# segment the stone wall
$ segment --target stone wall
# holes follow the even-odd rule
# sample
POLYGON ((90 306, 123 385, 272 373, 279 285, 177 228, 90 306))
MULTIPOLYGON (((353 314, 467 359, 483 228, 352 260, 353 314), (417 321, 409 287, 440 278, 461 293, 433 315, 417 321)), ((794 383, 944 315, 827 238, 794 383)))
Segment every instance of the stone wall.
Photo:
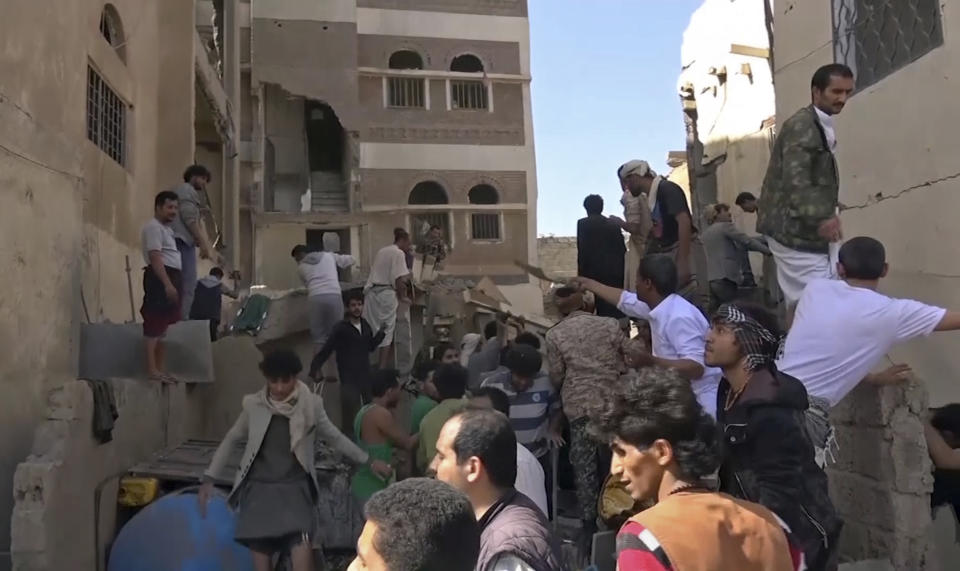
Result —
MULTIPOLYGON (((540 266, 548 276, 557 279, 564 279, 576 276, 577 272, 577 237, 559 237, 549 236, 538 238, 538 257, 540 266)), ((543 294, 544 313, 549 317, 559 319, 560 315, 549 293, 551 284, 547 282, 540 283, 543 294)))
POLYGON ((842 562, 871 561, 890 564, 895 570, 926 571, 939 569, 930 537, 931 526, 930 497, 933 481, 930 462, 919 416, 927 410, 927 394, 924 385, 914 382, 907 386, 880 389, 862 384, 830 412, 836 428, 839 450, 836 454, 837 463, 829 470, 831 496, 844 523, 840 545, 842 562))
POLYGON ((156 382, 120 379, 111 381, 119 413, 111 442, 101 444, 92 435, 93 395, 85 381, 69 381, 49 394, 45 421, 36 432, 30 456, 18 466, 14 478, 13 492, 15 503, 12 520, 11 550, 14 569, 18 571, 87 570, 97 569, 97 546, 102 551, 112 537, 115 522, 118 475, 167 445, 179 443, 195 426, 200 417, 200 408, 189 406, 186 397, 188 390, 184 385, 162 386, 156 382), (99 523, 95 515, 95 491, 101 489, 99 523))

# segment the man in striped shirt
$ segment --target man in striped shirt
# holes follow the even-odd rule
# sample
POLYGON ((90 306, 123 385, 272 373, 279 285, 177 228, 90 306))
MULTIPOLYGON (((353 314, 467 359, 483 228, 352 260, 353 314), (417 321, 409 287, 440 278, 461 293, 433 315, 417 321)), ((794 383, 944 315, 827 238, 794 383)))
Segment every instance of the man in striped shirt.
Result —
POLYGON ((510 402, 510 420, 519 442, 529 449, 538 459, 546 456, 551 442, 561 442, 560 429, 562 419, 560 403, 555 390, 547 374, 541 371, 542 357, 536 349, 530 346, 517 344, 508 351, 506 358, 508 373, 494 376, 487 379, 483 386, 498 388, 508 395, 510 402))

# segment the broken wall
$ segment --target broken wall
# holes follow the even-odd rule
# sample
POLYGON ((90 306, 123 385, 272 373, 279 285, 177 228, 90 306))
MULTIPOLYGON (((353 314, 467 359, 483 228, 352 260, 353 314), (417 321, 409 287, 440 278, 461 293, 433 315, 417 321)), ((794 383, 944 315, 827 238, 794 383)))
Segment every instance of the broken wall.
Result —
POLYGON ((841 561, 887 561, 897 570, 923 571, 949 568, 939 565, 930 533, 931 528, 930 497, 933 480, 930 461, 919 416, 927 410, 927 395, 924 386, 915 381, 908 386, 879 389, 864 382, 830 412, 837 432, 836 463, 829 468, 831 498, 844 522, 840 545, 841 561))
POLYGON ((12 520, 12 556, 14 568, 20 571, 97 570, 97 550, 102 551, 113 536, 117 503, 118 477, 135 464, 167 446, 178 443, 197 427, 204 409, 188 404, 188 388, 183 384, 168 386, 155 382, 124 379, 110 380, 119 413, 110 442, 102 444, 92 435, 94 404, 91 388, 83 381, 68 381, 48 395, 45 421, 36 432, 29 458, 18 466, 12 489, 16 504, 12 520), (101 490, 99 508, 95 508, 95 492, 101 490), (95 524, 98 510, 100 517, 99 526, 95 524))

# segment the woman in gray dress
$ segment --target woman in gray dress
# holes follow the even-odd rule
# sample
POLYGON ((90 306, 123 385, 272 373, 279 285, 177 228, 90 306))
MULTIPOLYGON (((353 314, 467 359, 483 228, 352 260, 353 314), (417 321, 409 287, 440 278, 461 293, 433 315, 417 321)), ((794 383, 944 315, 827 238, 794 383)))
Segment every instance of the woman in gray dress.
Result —
POLYGON ((201 513, 205 512, 206 505, 213 492, 213 479, 223 471, 230 453, 238 443, 246 440, 246 447, 228 501, 237 513, 235 539, 252 550, 256 571, 269 571, 274 553, 289 551, 294 571, 311 571, 313 566, 311 537, 314 531, 314 511, 318 490, 314 458, 316 438, 321 438, 357 464, 367 464, 374 472, 386 478, 393 472, 389 464, 371 458, 338 430, 326 415, 321 398, 296 377, 302 370, 302 362, 293 351, 279 350, 265 356, 259 367, 267 382, 265 389, 244 397, 241 414, 218 448, 205 475, 199 495, 201 513))

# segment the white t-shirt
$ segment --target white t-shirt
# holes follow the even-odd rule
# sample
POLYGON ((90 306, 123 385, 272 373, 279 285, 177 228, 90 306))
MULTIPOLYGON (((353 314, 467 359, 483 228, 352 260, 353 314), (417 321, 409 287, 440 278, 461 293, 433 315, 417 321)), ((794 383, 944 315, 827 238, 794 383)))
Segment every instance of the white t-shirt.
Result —
POLYGON ((149 253, 153 251, 160 251, 164 265, 176 269, 182 269, 181 256, 177 247, 173 230, 169 225, 165 225, 155 218, 151 218, 143 227, 141 233, 141 238, 144 261, 147 266, 151 265, 149 253))
MULTIPOLYGON (((652 338, 652 354, 657 357, 674 360, 681 359, 689 360, 704 365, 705 339, 710 326, 702 312, 679 295, 671 294, 653 309, 637 298, 636 294, 624 290, 617 308, 628 316, 646 320, 650 323, 652 338)), ((702 407, 712 416, 716 417, 717 391, 722 374, 721 369, 704 366, 704 375, 690 383, 702 407)))
POLYGON ((524 446, 517 443, 517 472, 515 488, 529 498, 540 508, 544 515, 549 516, 548 512, 545 482, 545 473, 537 458, 524 446))
POLYGON ((355 262, 354 257, 347 255, 342 255, 330 252, 313 252, 305 256, 298 266, 300 276, 308 290, 308 295, 312 296, 328 294, 341 295, 341 288, 337 269, 351 267, 355 262))
POLYGON ((805 385, 809 395, 825 399, 833 406, 845 397, 880 361, 896 343, 931 334, 944 316, 947 310, 911 300, 891 298, 869 289, 851 286, 842 280, 816 279, 807 284, 798 304, 793 324, 786 338, 783 354, 776 364, 781 371, 798 379, 805 385))
POLYGON ((406 257, 403 251, 393 243, 379 250, 374 259, 366 286, 369 287, 377 285, 393 287, 397 279, 410 273, 406 263, 406 257))

